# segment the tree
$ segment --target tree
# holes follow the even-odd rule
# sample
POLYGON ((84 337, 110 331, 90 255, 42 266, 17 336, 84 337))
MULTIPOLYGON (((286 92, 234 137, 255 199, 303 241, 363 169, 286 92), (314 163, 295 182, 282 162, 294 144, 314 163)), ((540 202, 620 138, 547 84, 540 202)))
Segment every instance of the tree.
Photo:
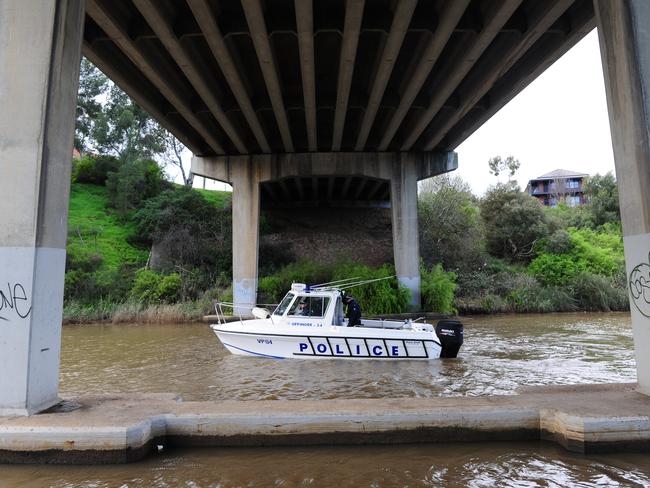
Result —
POLYGON ((96 119, 93 134, 97 150, 103 154, 115 155, 124 162, 131 162, 142 159, 152 159, 166 150, 166 143, 165 139, 167 132, 140 107, 136 104, 116 85, 112 85, 109 90, 107 102, 103 105, 102 110, 96 119))
POLYGON ((498 178, 501 173, 508 171, 508 181, 510 181, 520 166, 520 162, 511 155, 504 160, 500 156, 496 156, 490 159, 488 163, 490 173, 498 178))
POLYGON ((82 152, 87 152, 93 149, 94 145, 94 138, 93 134, 94 122, 102 111, 102 106, 100 99, 106 95, 109 85, 109 79, 89 61, 85 58, 82 58, 80 70, 76 117, 75 140, 75 147, 82 152))
POLYGON ((507 184, 499 184, 489 189, 485 196, 480 203, 481 216, 485 226, 486 248, 491 255, 518 261, 527 261, 534 257, 534 250, 535 244, 549 233, 549 225, 542 207, 536 199, 520 191, 517 185, 511 183, 507 184))
POLYGON ((446 269, 465 268, 470 267, 482 259, 484 252, 482 244, 482 232, 478 206, 468 184, 458 177, 451 178, 445 174, 424 181, 421 185, 418 198, 418 209, 420 233, 420 249, 423 260, 427 266, 441 262, 446 269))
POLYGON ((175 136, 168 132, 165 138, 166 151, 163 156, 163 164, 178 168, 182 177, 184 186, 188 187, 192 187, 194 174, 186 172, 183 164, 182 153, 184 151, 185 147, 175 136))
POLYGON ((141 239, 154 245, 163 256, 160 260, 170 267, 199 267, 219 272, 230 273, 232 248, 231 237, 231 218, 229 209, 219 209, 209 202, 196 190, 185 187, 165 191, 157 196, 148 200, 142 208, 135 213, 134 220, 138 234, 141 239))
POLYGON ((137 160, 121 164, 116 172, 110 172, 106 181, 109 198, 109 205, 116 209, 119 217, 125 219, 130 212, 139 208, 144 201, 157 195, 169 184, 164 180, 162 171, 156 162, 152 160, 137 160))
MULTIPOLYGON (((75 138, 76 147, 85 152, 93 152, 117 157, 121 162, 131 162, 141 159, 153 159, 158 158, 167 151, 170 138, 167 131, 162 127, 124 93, 118 86, 114 84, 84 57, 81 62, 75 138)), ((182 145, 176 141, 180 155, 182 145)))
POLYGON ((584 192, 587 198, 586 208, 588 211, 594 227, 599 227, 607 223, 620 224, 620 213, 618 191, 617 183, 613 174, 610 172, 602 176, 598 174, 587 178, 583 183, 584 192))

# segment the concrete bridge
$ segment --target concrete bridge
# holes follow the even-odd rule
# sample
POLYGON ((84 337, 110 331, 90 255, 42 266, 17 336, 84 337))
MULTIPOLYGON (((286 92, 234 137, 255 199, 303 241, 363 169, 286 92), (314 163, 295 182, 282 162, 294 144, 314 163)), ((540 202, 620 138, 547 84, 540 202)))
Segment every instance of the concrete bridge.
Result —
POLYGON ((645 290, 650 244, 649 166, 650 70, 650 6, 643 0, 294 0, 0 0, 0 226, 0 414, 29 414, 48 407, 57 401, 63 283, 72 144, 79 61, 82 52, 194 152, 193 170, 196 174, 233 183, 235 301, 244 305, 256 301, 259 202, 263 201, 387 200, 391 201, 395 263, 399 280, 413 291, 413 307, 419 304, 416 181, 455 169, 458 163, 453 149, 595 26, 599 30, 620 192, 628 272, 635 283, 632 308, 640 390, 650 392, 650 312, 645 290))

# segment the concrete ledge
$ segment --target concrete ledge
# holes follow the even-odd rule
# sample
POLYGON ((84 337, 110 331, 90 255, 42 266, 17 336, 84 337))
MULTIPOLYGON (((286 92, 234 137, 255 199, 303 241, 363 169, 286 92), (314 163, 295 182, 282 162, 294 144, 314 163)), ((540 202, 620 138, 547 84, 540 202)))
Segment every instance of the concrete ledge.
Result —
POLYGON ((0 417, 0 463, 122 463, 136 461, 157 450, 157 446, 251 446, 339 444, 376 444, 495 441, 552 440, 572 451, 587 453, 635 450, 650 451, 650 397, 638 393, 632 384, 528 388, 513 396, 299 401, 261 401, 185 402, 171 394, 132 394, 68 398, 61 405, 41 414, 28 417, 0 417))

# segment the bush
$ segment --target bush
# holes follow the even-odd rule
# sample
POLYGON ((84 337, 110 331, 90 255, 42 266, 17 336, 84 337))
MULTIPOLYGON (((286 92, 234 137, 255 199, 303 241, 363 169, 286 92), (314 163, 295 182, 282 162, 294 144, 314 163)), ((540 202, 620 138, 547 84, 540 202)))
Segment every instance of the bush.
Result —
POLYGON ((293 282, 312 284, 312 285, 331 281, 332 274, 332 270, 326 266, 313 261, 301 260, 284 267, 274 274, 269 276, 263 277, 259 280, 258 287, 261 302, 270 303, 278 303, 291 287, 293 282))
POLYGON ((166 186, 162 170, 154 160, 139 160, 122 164, 116 172, 110 172, 106 181, 109 199, 108 204, 115 209, 121 218, 125 218, 132 211, 136 209, 146 200, 159 194, 166 186))
POLYGON ((422 182, 418 196, 418 216, 420 231, 420 252, 425 266, 440 263, 447 269, 469 269, 481 262, 485 253, 479 209, 468 185, 459 178, 450 178, 444 174, 422 182))
POLYGON ((173 303, 179 300, 182 283, 180 275, 176 273, 167 275, 159 274, 148 269, 141 269, 136 272, 134 283, 131 292, 131 298, 143 304, 154 304, 173 303))
POLYGON ((614 310, 628 310, 629 306, 628 297, 626 288, 615 286, 611 278, 587 272, 581 272, 572 279, 569 286, 580 309, 588 311, 599 311, 608 312, 614 310))
POLYGON ((231 229, 231 214, 230 209, 217 208, 209 202, 197 191, 189 188, 182 187, 168 190, 148 200, 141 209, 137 211, 134 217, 138 238, 142 241, 155 244, 155 250, 161 254, 160 263, 155 264, 156 269, 172 269, 177 266, 208 269, 213 273, 231 273, 232 246, 231 229))
POLYGON ((341 263, 333 267, 310 261, 304 260, 288 265, 272 275, 261 278, 258 285, 259 301, 269 303, 278 303, 290 288, 292 283, 317 284, 350 278, 356 278, 360 281, 383 278, 387 279, 352 288, 350 292, 360 304, 364 314, 375 315, 405 312, 410 298, 409 290, 398 285, 397 280, 393 277, 395 273, 393 266, 385 265, 375 269, 364 265, 349 263, 341 263))
POLYGON ((110 156, 93 156, 87 155, 77 160, 73 160, 72 177, 72 182, 77 183, 88 183, 96 185, 104 185, 108 177, 109 173, 119 171, 120 163, 118 159, 110 156))
POLYGON ((561 286, 566 284, 582 272, 587 272, 612 277, 623 268, 624 264, 622 237, 617 229, 607 228, 599 232, 588 229, 576 229, 570 228, 568 232, 570 236, 570 247, 566 253, 544 253, 535 258, 528 267, 529 272, 535 276, 539 281, 548 286, 561 286))
POLYGON ((549 224, 542 207, 536 199, 520 191, 518 187, 508 184, 506 185, 498 185, 490 189, 480 204, 481 214, 485 227, 486 248, 491 255, 515 261, 528 261, 534 256, 536 243, 549 233, 549 224))
POLYGON ((407 310, 410 299, 410 294, 409 290, 399 285, 398 280, 394 277, 395 273, 393 266, 385 265, 374 269, 364 265, 352 263, 342 263, 335 267, 331 280, 338 280, 350 278, 357 278, 361 281, 382 278, 387 278, 382 280, 349 289, 350 294, 353 295, 362 308, 363 313, 369 315, 375 315, 401 313, 407 310))
POLYGON ((102 263, 102 257, 98 254, 88 251, 83 252, 68 253, 66 259, 66 269, 64 287, 64 296, 66 300, 75 299, 82 301, 92 300, 100 297, 103 291, 96 278, 95 273, 102 263))
POLYGON ((449 272, 445 272, 440 264, 437 264, 428 271, 423 266, 421 270, 421 294, 422 306, 424 310, 441 313, 455 313, 456 311, 453 306, 456 287, 456 277, 455 273, 449 272))

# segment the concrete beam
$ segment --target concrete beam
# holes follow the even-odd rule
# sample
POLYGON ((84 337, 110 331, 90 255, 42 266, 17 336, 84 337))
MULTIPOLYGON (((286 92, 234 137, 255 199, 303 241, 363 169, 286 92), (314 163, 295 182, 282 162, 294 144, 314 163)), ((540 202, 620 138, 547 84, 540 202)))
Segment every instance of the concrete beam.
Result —
POLYGON ((0 160, 0 229, 0 358, 0 415, 29 415, 58 403, 58 379, 67 231, 67 218, 75 115, 84 15, 83 0, 61 0, 53 3, 36 0, 5 0, 0 3, 0 107, 0 146, 2 153, 0 160))
POLYGON ((221 70, 229 85, 262 151, 269 154, 271 150, 265 135, 239 72, 226 45, 212 10, 206 0, 188 0, 189 6, 203 34, 206 41, 219 65, 221 70))
POLYGON ((87 58, 133 99, 135 102, 157 120, 159 124, 173 134, 182 143, 195 154, 203 154, 205 144, 201 139, 189 138, 186 131, 182 129, 170 119, 161 109, 161 101, 157 99, 156 95, 162 98, 157 91, 153 92, 146 89, 143 83, 139 84, 129 79, 126 75, 127 69, 115 69, 116 63, 114 59, 112 63, 106 62, 104 58, 97 48, 88 42, 84 41, 82 48, 83 55, 87 58))
POLYGON ((516 395, 498 396, 330 400, 183 402, 174 394, 116 394, 101 396, 80 396, 67 398, 62 410, 22 419, 0 417, 0 463, 104 464, 134 462, 157 452, 156 446, 190 447, 336 445, 513 441, 552 441, 570 451, 585 454, 616 452, 648 452, 650 448, 650 398, 635 391, 633 384, 526 387, 516 395))
POLYGON ((193 157, 191 171, 196 175, 232 184, 234 167, 247 164, 252 160, 258 171, 262 182, 280 180, 284 178, 323 176, 338 176, 342 177, 359 176, 387 180, 391 179, 393 166, 404 160, 412 160, 417 181, 455 170, 458 166, 457 154, 453 152, 432 152, 424 153, 416 152, 410 153, 341 152, 337 153, 304 153, 240 156, 193 157))
POLYGON ((313 5, 312 0, 295 0, 294 4, 296 15, 296 20, 298 39, 304 101, 305 115, 309 151, 313 152, 317 151, 317 123, 316 100, 315 77, 314 37, 313 28, 313 5))
POLYGON ((408 112, 445 46, 469 4, 471 0, 455 0, 446 5, 446 9, 442 12, 439 24, 436 29, 421 58, 417 62, 417 67, 400 98, 400 102, 391 119, 382 137, 379 147, 379 151, 386 151, 394 136, 408 112))
POLYGON ((382 53, 371 90, 369 99, 360 128, 355 147, 355 151, 362 151, 366 144, 368 136, 372 127, 384 93, 400 51, 403 41, 408 29, 414 11, 417 4, 417 0, 403 0, 398 2, 396 8, 387 41, 382 53))
POLYGON ((494 39, 519 6, 522 0, 504 0, 495 4, 494 11, 489 13, 484 26, 480 33, 461 59, 456 60, 453 70, 445 79, 441 86, 436 87, 435 93, 427 109, 419 116, 415 125, 409 132, 408 136, 401 146, 402 151, 410 150, 446 101, 451 95, 474 65, 477 60, 494 39))
POLYGON ((286 152, 293 152, 294 148, 278 75, 278 70, 270 44, 262 7, 259 0, 242 0, 242 5, 247 21, 259 63, 265 82, 268 94, 272 104, 274 113, 286 152))
POLYGON ((332 151, 340 151, 347 110, 348 102, 355 63, 359 34, 363 17, 364 6, 365 0, 346 0, 346 8, 343 34, 339 64, 337 90, 337 96, 333 132, 332 147, 332 151))
POLYGON ((194 59, 185 52, 173 29, 161 11, 160 5, 151 0, 133 0, 135 5, 161 42, 192 85, 239 152, 244 153, 250 152, 235 128, 223 110, 219 101, 213 92, 208 83, 201 73, 194 59))
POLYGON ((439 144, 451 128, 455 126, 481 99, 492 87, 497 80, 502 77, 567 10, 574 2, 574 0, 555 0, 551 2, 540 3, 536 5, 536 10, 530 14, 530 19, 523 37, 501 56, 498 61, 492 64, 470 92, 463 95, 460 106, 454 109, 453 113, 447 116, 444 123, 441 127, 437 127, 435 133, 424 142, 423 149, 429 151, 439 144))
POLYGON ((544 36, 498 81, 478 103, 479 107, 465 116, 445 137, 444 147, 452 150, 457 147, 555 62, 581 40, 588 33, 596 27, 593 11, 589 4, 583 4, 586 8, 567 13, 568 23, 571 27, 568 31, 544 36))
POLYGON ((643 0, 594 0, 598 27, 618 185, 626 265, 628 280, 639 390, 650 395, 650 294, 647 289, 650 278, 650 169, 650 33, 647 27, 650 22, 650 3, 643 0))
POLYGON ((167 99, 185 119, 204 139, 216 153, 221 154, 225 152, 221 144, 192 110, 190 102, 184 99, 163 73, 158 70, 157 66, 146 57, 138 48, 128 32, 128 28, 120 23, 115 17, 115 13, 108 9, 106 5, 95 0, 87 0, 86 5, 87 14, 108 34, 113 41, 167 99))

